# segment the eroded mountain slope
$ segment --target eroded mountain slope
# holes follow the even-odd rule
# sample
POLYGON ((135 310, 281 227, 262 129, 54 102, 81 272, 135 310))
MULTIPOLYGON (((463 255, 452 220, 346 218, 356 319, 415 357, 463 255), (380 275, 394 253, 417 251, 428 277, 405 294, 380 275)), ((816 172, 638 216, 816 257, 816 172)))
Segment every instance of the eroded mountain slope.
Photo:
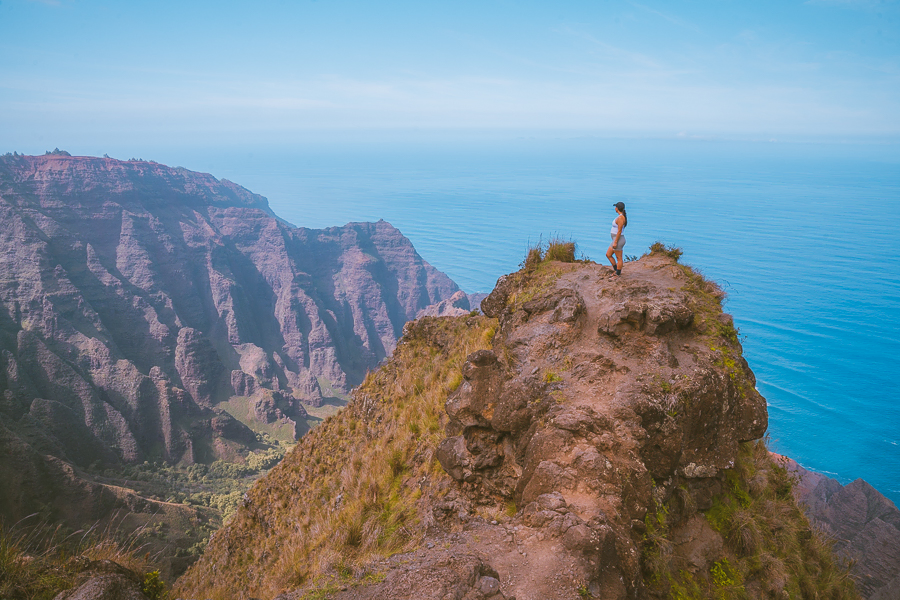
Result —
MULTIPOLYGON (((258 432, 275 432, 291 441, 307 429, 307 409, 360 383, 367 370, 390 354, 406 322, 427 306, 451 297, 459 288, 424 261, 400 232, 384 221, 317 230, 294 227, 273 215, 265 198, 223 179, 155 163, 56 155, 0 157, 0 403, 0 442, 12 452, 0 464, 0 479, 26 482, 0 494, 0 516, 12 523, 42 507, 60 519, 77 510, 58 491, 75 489, 58 476, 54 459, 97 473, 126 464, 243 461, 249 452, 265 449, 258 432)), ((104 512, 98 508, 86 500, 82 522, 104 512)), ((100 489, 73 474, 75 488, 100 489)))

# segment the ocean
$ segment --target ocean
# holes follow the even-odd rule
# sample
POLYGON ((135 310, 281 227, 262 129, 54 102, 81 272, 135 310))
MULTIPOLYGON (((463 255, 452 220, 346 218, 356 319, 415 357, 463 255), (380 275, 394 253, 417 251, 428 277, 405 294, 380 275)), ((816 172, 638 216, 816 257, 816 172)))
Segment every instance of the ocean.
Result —
POLYGON ((900 252, 900 153, 895 145, 749 143, 675 140, 523 139, 392 143, 301 143, 287 147, 250 147, 171 151, 156 159, 231 180, 267 197, 275 213, 296 225, 316 228, 384 218, 402 231, 425 259, 470 292, 490 291, 499 276, 517 269, 529 246, 554 236, 576 241, 579 254, 603 262, 615 202, 625 201, 629 215, 625 255, 640 255, 657 239, 684 249, 683 260, 721 284, 728 294, 725 309, 734 315, 747 359, 768 402, 770 448, 845 483, 861 477, 900 505, 900 252))

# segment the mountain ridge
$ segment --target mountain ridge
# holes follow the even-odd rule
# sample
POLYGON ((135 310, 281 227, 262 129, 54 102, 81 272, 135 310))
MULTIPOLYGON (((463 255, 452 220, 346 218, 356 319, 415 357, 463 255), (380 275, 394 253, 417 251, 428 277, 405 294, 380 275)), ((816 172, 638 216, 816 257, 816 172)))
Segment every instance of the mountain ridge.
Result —
POLYGON ((227 180, 147 161, 55 155, 0 157, 0 340, 0 404, 4 450, 19 458, 0 465, 4 479, 32 472, 34 484, 0 494, 0 514, 11 523, 41 507, 49 514, 72 516, 72 511, 51 488, 94 489, 86 474, 144 464, 243 463, 283 443, 291 443, 308 429, 318 405, 336 403, 393 349, 405 323, 420 311, 453 295, 460 288, 419 256, 408 239, 386 222, 356 223, 320 230, 294 227, 273 214, 265 198, 227 180), (47 455, 75 466, 75 475, 62 478, 47 455))

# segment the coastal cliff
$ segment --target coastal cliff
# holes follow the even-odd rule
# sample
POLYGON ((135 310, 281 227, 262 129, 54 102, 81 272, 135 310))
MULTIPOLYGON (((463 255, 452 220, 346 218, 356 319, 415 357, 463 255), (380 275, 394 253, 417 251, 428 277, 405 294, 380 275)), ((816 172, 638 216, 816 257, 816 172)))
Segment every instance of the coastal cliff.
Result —
POLYGON ((891 501, 861 478, 844 485, 830 477, 807 470, 791 459, 776 455, 776 459, 783 464, 795 478, 794 495, 812 524, 835 543, 833 548, 839 559, 850 565, 860 593, 869 600, 900 600, 900 511, 891 501))
POLYGON ((721 311, 722 291, 662 249, 628 265, 619 278, 602 266, 530 259, 523 270, 502 278, 481 305, 485 316, 425 317, 409 324, 392 360, 366 378, 345 409, 308 434, 282 462, 253 487, 230 523, 215 535, 203 555, 175 585, 179 597, 386 599, 499 599, 804 597, 856 598, 852 581, 812 529, 793 499, 788 471, 770 458, 763 441, 768 415, 730 317, 721 311))
MULTIPOLYGON (((261 434, 278 430, 289 444, 308 429, 308 409, 346 393, 393 350, 404 324, 424 308, 450 298, 459 287, 423 260, 403 234, 384 221, 315 230, 295 227, 274 216, 265 199, 227 180, 151 162, 54 155, 0 157, 0 400, 0 515, 8 524, 39 510, 50 523, 62 522, 77 527, 109 515, 115 509, 152 513, 159 510, 116 486, 84 476, 84 472, 109 473, 125 466, 233 462, 262 461, 273 440, 261 434)), ((209 518, 183 506, 193 518, 209 518)))

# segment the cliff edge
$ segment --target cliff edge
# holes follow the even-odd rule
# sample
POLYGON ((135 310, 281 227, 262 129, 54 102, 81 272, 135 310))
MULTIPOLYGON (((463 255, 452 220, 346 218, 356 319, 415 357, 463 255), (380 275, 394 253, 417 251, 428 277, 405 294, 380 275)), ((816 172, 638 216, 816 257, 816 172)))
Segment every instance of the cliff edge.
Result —
POLYGON ((502 599, 796 597, 856 598, 851 579, 833 561, 829 548, 816 537, 791 496, 791 481, 785 469, 772 461, 761 439, 767 427, 767 412, 729 316, 721 312, 722 290, 664 252, 655 252, 627 265, 620 278, 598 265, 539 260, 504 278, 481 304, 485 317, 425 318, 409 324, 392 360, 364 380, 346 409, 317 428, 249 492, 233 520, 214 537, 203 556, 175 586, 179 597, 386 599, 502 599))

